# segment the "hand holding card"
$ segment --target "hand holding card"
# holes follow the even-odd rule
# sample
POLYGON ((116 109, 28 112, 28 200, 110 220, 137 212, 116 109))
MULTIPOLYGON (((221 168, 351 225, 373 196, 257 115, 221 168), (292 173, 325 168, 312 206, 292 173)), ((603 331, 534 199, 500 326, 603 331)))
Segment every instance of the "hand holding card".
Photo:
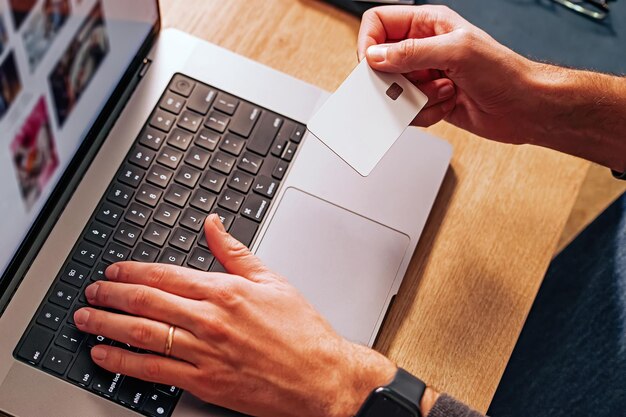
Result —
POLYGON ((371 69, 364 59, 330 98, 322 106, 310 121, 307 127, 309 131, 324 143, 362 176, 368 176, 378 163, 426 104, 429 98, 402 75, 378 72, 371 69))

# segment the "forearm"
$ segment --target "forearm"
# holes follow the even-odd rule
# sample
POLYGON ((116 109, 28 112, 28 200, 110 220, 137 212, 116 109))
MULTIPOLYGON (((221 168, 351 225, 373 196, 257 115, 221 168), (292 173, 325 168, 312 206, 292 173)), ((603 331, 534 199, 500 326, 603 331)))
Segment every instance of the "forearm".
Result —
POLYGON ((543 64, 535 64, 536 69, 531 76, 530 87, 534 92, 529 110, 535 115, 530 119, 533 126, 528 127, 532 133, 529 142, 590 160, 620 172, 626 171, 626 78, 584 71, 567 69, 543 64))

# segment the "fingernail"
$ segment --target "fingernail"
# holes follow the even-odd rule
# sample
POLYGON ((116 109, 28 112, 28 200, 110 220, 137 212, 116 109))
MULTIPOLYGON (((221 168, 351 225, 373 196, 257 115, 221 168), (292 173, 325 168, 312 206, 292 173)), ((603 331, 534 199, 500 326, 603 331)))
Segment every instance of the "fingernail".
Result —
POLYGON ((387 49, 389 49, 385 46, 377 45, 372 45, 374 46, 370 46, 367 50, 367 54, 369 59, 375 62, 381 62, 385 61, 387 53, 387 49))
POLYGON ((97 361, 102 361, 106 359, 107 353, 106 349, 97 346, 92 348, 91 353, 92 358, 97 361))
POLYGON ((85 291, 85 294, 88 300, 93 300, 96 298, 99 288, 99 283, 95 283, 88 286, 85 291))
POLYGON ((80 309, 74 313, 74 320, 76 324, 81 325, 81 326, 86 324, 89 318, 90 314, 88 310, 84 309, 80 309))
POLYGON ((213 216, 212 220, 213 222, 218 228, 221 232, 225 233, 226 231, 224 226, 222 222, 217 214, 213 214, 212 216, 213 216))
POLYGON ((454 93, 454 87, 448 84, 445 85, 439 89, 438 94, 438 98, 441 99, 445 99, 451 97, 454 93))
POLYGON ((105 270, 105 274, 107 278, 112 280, 116 280, 119 273, 119 266, 115 264, 112 265, 111 265, 105 270))

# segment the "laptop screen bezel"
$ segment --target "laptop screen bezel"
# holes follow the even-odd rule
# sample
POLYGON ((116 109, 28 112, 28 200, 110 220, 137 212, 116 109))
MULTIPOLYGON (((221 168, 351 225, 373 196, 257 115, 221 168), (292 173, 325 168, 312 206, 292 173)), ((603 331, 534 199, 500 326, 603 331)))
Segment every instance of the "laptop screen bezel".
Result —
POLYGON ((21 283, 30 266, 52 230, 67 203, 73 194, 83 175, 90 165, 105 139, 112 124, 112 119, 117 117, 115 109, 120 107, 120 103, 135 81, 147 55, 156 41, 161 30, 161 11, 159 1, 154 0, 157 12, 157 17, 149 33, 105 104, 54 189, 13 256, 4 272, 0 276, 0 318, 4 312, 15 292, 21 283))

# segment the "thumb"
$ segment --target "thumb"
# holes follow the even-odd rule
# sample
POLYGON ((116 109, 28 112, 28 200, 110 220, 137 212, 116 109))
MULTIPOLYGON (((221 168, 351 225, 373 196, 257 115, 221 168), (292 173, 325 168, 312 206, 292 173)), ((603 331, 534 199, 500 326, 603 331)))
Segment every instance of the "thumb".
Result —
POLYGON ((254 281, 258 281, 262 280, 262 275, 266 274, 268 270, 258 257, 252 254, 249 249, 227 232, 217 214, 212 214, 205 219, 204 228, 209 249, 218 261, 223 265, 225 270, 229 273, 241 276, 254 281))
POLYGON ((454 46, 449 43, 450 34, 446 34, 426 38, 416 39, 408 39, 395 43, 382 44, 370 46, 366 51, 366 55, 368 62, 373 69, 384 72, 403 73, 408 73, 419 70, 432 69, 447 70, 449 65, 448 58, 453 51, 454 46))

